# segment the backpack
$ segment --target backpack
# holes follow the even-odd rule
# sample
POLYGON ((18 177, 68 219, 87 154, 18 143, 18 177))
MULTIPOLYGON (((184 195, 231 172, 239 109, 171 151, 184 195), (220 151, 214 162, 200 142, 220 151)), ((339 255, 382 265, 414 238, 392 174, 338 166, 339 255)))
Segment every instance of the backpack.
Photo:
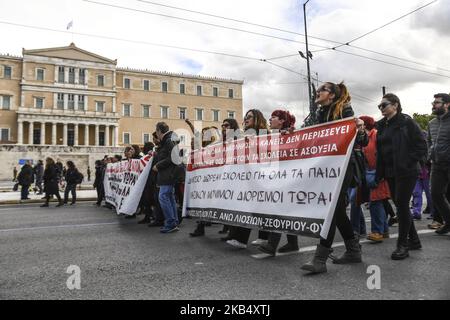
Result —
POLYGON ((78 171, 77 173, 76 184, 81 184, 84 178, 84 177, 82 173, 78 171))

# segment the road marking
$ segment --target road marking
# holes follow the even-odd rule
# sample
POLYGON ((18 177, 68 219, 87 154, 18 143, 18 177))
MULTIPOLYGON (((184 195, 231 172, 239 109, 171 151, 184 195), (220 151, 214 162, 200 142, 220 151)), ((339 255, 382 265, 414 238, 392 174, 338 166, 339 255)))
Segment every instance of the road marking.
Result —
MULTIPOLYGON (((297 251, 290 252, 286 253, 279 253, 277 252, 275 257, 292 255, 306 252, 310 252, 315 251, 317 246, 315 244, 314 246, 310 246, 301 248, 297 251)), ((272 257, 274 257, 270 255, 265 253, 260 253, 262 254, 255 254, 251 255, 252 258, 259 259, 263 259, 267 258, 272 257)), ((436 230, 431 230, 425 229, 427 230, 420 230, 416 232, 419 234, 428 234, 436 232, 434 231, 436 230)), ((338 242, 334 244, 333 244, 332 248, 340 247, 345 246, 345 242, 338 242)), ((398 233, 394 234, 391 234, 389 239, 384 239, 386 240, 398 238, 398 233)), ((365 239, 367 240, 362 240, 361 239, 360 244, 369 243, 373 243, 372 241, 365 239)))
POLYGON ((48 226, 36 227, 21 228, 5 229, 0 229, 0 232, 21 231, 38 230, 48 229, 59 228, 63 228, 84 227, 92 227, 97 226, 112 225, 116 225, 123 224, 125 223, 114 222, 110 222, 112 223, 107 223, 87 224, 83 224, 63 225, 48 226))

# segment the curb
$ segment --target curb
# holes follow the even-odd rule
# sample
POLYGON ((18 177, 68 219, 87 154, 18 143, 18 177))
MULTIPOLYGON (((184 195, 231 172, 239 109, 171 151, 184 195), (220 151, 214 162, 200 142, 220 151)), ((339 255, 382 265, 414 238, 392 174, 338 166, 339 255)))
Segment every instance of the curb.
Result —
MULTIPOLYGON (((12 205, 25 204, 29 204, 40 203, 40 204, 44 203, 44 199, 32 199, 30 200, 10 200, 0 201, 0 205, 12 205)), ((91 201, 95 201, 98 199, 93 197, 92 197, 90 198, 77 198, 77 202, 91 201)), ((49 201, 51 202, 49 203, 57 203, 57 201, 53 199, 49 201)))

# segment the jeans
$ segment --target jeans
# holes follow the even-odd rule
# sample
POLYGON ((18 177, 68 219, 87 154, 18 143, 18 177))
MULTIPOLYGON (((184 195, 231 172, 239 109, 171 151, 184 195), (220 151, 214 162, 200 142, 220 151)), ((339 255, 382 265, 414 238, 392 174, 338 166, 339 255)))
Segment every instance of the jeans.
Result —
POLYGON ((175 192, 173 185, 164 185, 160 187, 159 195, 160 205, 162 210, 165 218, 164 227, 169 228, 173 228, 178 225, 178 221, 177 210, 174 192, 175 192))
POLYGON ((442 216, 443 220, 446 224, 450 224, 450 205, 448 199, 446 199, 446 193, 449 186, 450 176, 450 167, 439 166, 434 164, 432 165, 431 182, 431 190, 432 200, 436 211, 442 216))
POLYGON ((408 238, 414 241, 419 240, 418 235, 410 211, 409 204, 415 185, 416 181, 416 177, 404 177, 400 178, 389 178, 387 179, 392 198, 397 208, 397 214, 399 221, 399 235, 398 239, 397 244, 402 246, 407 247, 408 243, 408 238))
POLYGON ((360 235, 362 234, 366 234, 366 225, 364 215, 360 205, 356 205, 357 199, 357 193, 358 189, 356 188, 351 188, 353 189, 349 189, 349 195, 351 206, 350 215, 350 219, 352 226, 354 232, 360 235))
POLYGON ((65 189, 64 192, 64 203, 66 203, 68 202, 68 198, 69 192, 71 192, 72 198, 72 203, 75 203, 76 201, 76 184, 68 184, 65 189))
POLYGON ((22 185, 21 190, 21 200, 26 200, 28 197, 29 193, 29 189, 30 185, 22 185))
POLYGON ((373 233, 377 233, 381 234, 386 233, 389 231, 388 226, 387 216, 386 215, 383 204, 383 203, 382 199, 381 201, 371 201, 369 205, 370 212, 371 216, 371 230, 373 233))
POLYGON ((415 186, 413 193, 413 212, 412 212, 414 216, 421 216, 423 201, 422 194, 424 191, 426 196, 427 202, 428 207, 429 205, 430 212, 433 212, 433 208, 432 203, 430 192, 430 180, 428 179, 418 179, 415 186))

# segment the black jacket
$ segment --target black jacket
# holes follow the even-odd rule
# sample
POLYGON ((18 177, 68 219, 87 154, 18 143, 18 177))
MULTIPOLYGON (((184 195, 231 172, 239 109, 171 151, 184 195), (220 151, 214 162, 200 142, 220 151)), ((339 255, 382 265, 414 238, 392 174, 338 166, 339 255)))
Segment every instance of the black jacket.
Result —
POLYGON ((18 179, 18 183, 23 186, 27 186, 31 185, 34 181, 34 179, 33 170, 31 166, 27 164, 26 164, 22 167, 17 179, 18 179))
POLYGON ((177 165, 173 161, 172 156, 172 151, 175 147, 177 150, 173 152, 175 156, 179 155, 178 147, 175 141, 172 140, 172 136, 173 132, 169 131, 163 138, 157 152, 157 161, 155 165, 158 171, 157 178, 157 183, 159 186, 166 185, 174 185, 176 181, 175 180, 175 171, 177 165))
POLYGON ((35 176, 36 182, 37 183, 42 183, 43 179, 43 177, 44 169, 42 164, 38 164, 34 167, 33 171, 35 176))
POLYGON ((377 179, 381 180, 388 177, 396 177, 394 178, 405 177, 418 176, 420 171, 420 162, 425 161, 427 153, 427 146, 421 130, 415 121, 408 115, 400 113, 389 121, 385 118, 381 120, 377 123, 377 167, 376 171, 377 179), (386 139, 391 139, 392 143, 393 159, 393 172, 388 172, 383 155, 383 145, 382 141, 386 139))
POLYGON ((65 174, 65 180, 67 183, 68 184, 77 184, 77 183, 80 178, 80 174, 78 170, 79 169, 73 168, 75 169, 67 169, 66 173, 65 174))
POLYGON ((428 129, 428 137, 427 137, 429 149, 429 159, 435 164, 445 166, 450 166, 450 112, 448 112, 444 115, 436 118, 430 121, 428 129))
POLYGON ((106 167, 102 165, 100 166, 96 166, 95 169, 95 176, 94 185, 93 183, 94 188, 100 189, 104 188, 103 182, 104 180, 104 176, 106 168, 106 167))
POLYGON ((55 194, 59 192, 58 183, 59 179, 57 166, 54 164, 50 164, 52 165, 47 166, 44 172, 43 178, 44 182, 44 189, 47 194, 55 194))

